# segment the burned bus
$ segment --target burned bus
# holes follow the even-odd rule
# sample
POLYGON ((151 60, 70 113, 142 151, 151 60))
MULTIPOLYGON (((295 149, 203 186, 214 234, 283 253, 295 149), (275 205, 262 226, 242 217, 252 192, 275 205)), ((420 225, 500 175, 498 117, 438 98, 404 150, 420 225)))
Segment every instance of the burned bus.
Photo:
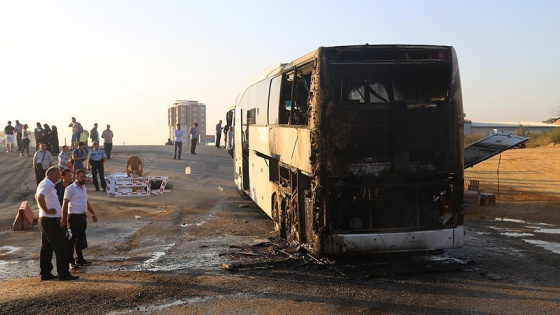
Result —
POLYGON ((280 65, 251 84, 238 96, 235 107, 227 114, 227 124, 233 128, 234 154, 234 180, 240 193, 248 195, 273 221, 280 235, 305 247, 313 253, 324 256, 371 253, 433 251, 461 247, 464 239, 463 216, 463 113, 460 77, 456 53, 453 47, 418 45, 357 45, 353 46, 321 47, 289 63, 280 65))

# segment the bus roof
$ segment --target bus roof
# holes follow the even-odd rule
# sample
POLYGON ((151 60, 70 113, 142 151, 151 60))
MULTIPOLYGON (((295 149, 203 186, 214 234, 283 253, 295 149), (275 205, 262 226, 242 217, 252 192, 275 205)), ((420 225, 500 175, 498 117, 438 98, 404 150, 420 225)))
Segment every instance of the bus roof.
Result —
POLYGON ((363 45, 350 45, 340 46, 320 47, 288 63, 282 63, 278 66, 276 66, 259 74, 252 79, 237 96, 235 103, 237 106, 237 102, 249 87, 261 81, 279 74, 286 70, 291 68, 296 64, 301 64, 309 61, 317 57, 321 50, 344 50, 348 51, 355 50, 361 50, 367 47, 374 49, 411 49, 444 48, 452 48, 452 46, 436 45, 425 45, 403 44, 383 44, 371 45, 367 43, 363 45))

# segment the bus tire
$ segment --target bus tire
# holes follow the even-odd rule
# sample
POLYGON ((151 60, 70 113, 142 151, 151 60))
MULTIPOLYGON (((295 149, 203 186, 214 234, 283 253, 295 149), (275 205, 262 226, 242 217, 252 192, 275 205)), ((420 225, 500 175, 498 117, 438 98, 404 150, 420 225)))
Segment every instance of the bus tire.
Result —
POLYGON ((243 199, 250 199, 249 195, 242 190, 238 190, 238 192, 239 196, 243 199))

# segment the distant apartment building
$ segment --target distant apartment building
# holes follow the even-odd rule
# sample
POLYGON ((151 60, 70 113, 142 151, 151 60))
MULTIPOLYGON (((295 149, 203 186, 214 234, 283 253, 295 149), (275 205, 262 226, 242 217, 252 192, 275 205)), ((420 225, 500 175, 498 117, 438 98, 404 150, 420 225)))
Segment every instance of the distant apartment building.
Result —
POLYGON ((188 100, 176 100, 168 109, 169 138, 174 141, 174 133, 177 124, 181 124, 181 128, 185 133, 185 137, 184 142, 188 142, 190 138, 188 134, 189 129, 196 123, 198 123, 198 131, 200 136, 206 135, 206 104, 188 100))

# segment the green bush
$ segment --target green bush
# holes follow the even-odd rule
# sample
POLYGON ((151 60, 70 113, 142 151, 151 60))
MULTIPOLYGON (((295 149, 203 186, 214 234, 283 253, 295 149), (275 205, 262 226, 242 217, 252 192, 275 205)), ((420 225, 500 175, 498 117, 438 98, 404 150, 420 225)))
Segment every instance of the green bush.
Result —
POLYGON ((555 131, 543 133, 533 134, 532 133, 530 138, 527 142, 527 147, 534 147, 547 146, 551 144, 552 143, 556 144, 560 144, 560 129, 555 131))

